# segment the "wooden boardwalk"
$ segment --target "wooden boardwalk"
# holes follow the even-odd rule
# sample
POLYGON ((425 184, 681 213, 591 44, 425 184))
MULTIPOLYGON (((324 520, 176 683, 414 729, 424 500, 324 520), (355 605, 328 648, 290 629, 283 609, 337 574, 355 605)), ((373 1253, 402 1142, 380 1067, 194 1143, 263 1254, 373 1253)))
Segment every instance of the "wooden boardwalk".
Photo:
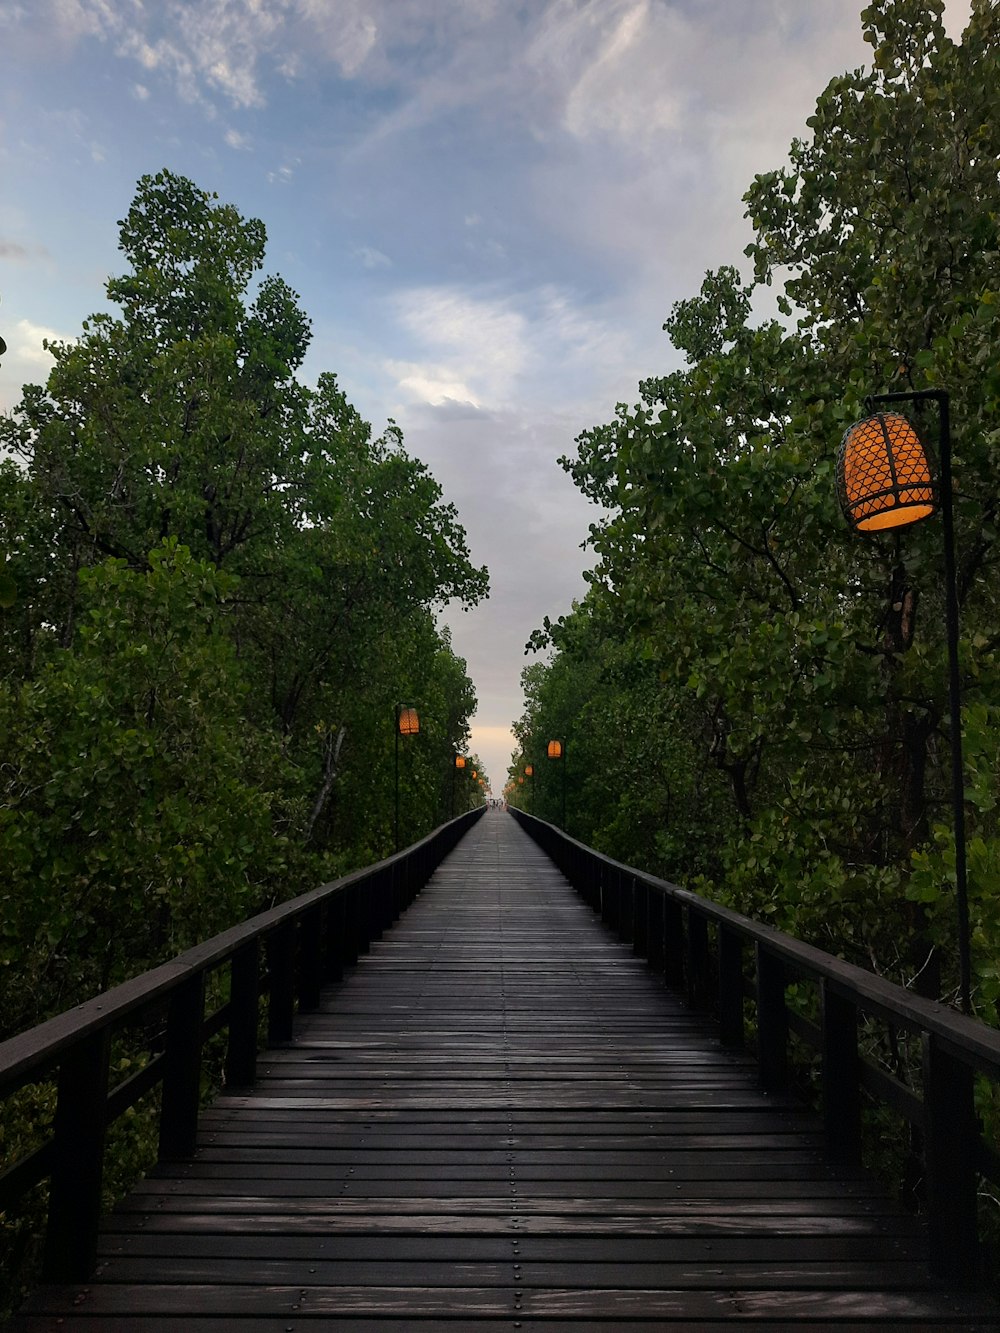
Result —
POLYGON ((866 1180, 835 1178, 824 1164, 818 1122, 792 1104, 759 1093, 752 1063, 719 1047, 705 1021, 686 1012, 631 953, 608 934, 512 818, 493 812, 480 821, 435 874, 414 906, 298 1027, 294 1046, 262 1056, 260 1081, 250 1095, 225 1095, 205 1114, 197 1158, 144 1181, 103 1227, 100 1268, 86 1287, 42 1287, 14 1325, 18 1333, 48 1330, 123 1333, 295 1333, 328 1327, 368 1333, 437 1328, 491 1330, 770 1329, 996 1329, 999 1325, 985 1300, 942 1292, 928 1280, 920 1231, 866 1180))

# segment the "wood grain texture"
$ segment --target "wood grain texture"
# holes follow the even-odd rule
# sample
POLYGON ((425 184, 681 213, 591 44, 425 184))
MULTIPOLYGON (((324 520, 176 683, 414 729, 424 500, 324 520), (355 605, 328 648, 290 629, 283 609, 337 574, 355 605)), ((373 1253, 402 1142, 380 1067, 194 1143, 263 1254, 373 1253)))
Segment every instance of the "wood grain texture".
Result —
POLYGON ((748 1058, 721 1047, 708 1023, 690 1013, 598 921, 513 820, 493 812, 475 826, 396 925, 296 1024, 294 1043, 260 1056, 256 1088, 222 1096, 202 1118, 195 1158, 159 1167, 103 1224, 98 1271, 85 1286, 48 1286, 36 1292, 14 1325, 16 1332, 105 1330, 109 1333, 274 1333, 331 1327, 343 1333, 441 1328, 552 1330, 779 1328, 785 1332, 860 1329, 997 1329, 997 1310, 985 1298, 945 1292, 928 1278, 923 1231, 862 1176, 836 1174, 821 1155, 821 1124, 788 1098, 764 1095, 748 1058))

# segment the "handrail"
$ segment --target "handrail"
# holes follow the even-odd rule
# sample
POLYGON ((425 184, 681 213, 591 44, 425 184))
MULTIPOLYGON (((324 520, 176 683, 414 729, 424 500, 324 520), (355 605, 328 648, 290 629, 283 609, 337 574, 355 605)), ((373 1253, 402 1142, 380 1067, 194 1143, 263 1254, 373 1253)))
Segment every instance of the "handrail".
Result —
POLYGON ((938 1273, 952 1281, 972 1283, 982 1278, 977 1208, 978 1176, 1000 1184, 1000 1160, 994 1146, 984 1141, 975 1107, 975 1073, 1000 1086, 1000 1031, 676 885, 604 856, 536 817, 512 808, 515 819, 554 861, 591 908, 661 974, 667 984, 683 990, 690 1007, 715 1013, 722 1043, 743 1046, 746 998, 756 1001, 758 1079, 766 1092, 783 1092, 790 1084, 789 1036, 794 1035, 815 1048, 820 1058, 824 1126, 828 1154, 841 1164, 856 1168, 861 1158, 862 1089, 908 1120, 922 1135, 931 1260, 938 1273), (922 1038, 921 1094, 862 1057, 857 1039, 862 1015, 922 1038), (803 980, 819 986, 819 1026, 789 1008, 786 986, 803 980), (751 975, 744 975, 744 955, 752 947, 754 959, 751 975), (708 928, 716 932, 713 952, 708 928))
POLYGON ((0 1212, 41 1181, 50 1178, 43 1270, 46 1281, 84 1281, 95 1265, 106 1132, 110 1123, 160 1083, 159 1160, 175 1160, 193 1154, 197 1135, 203 1041, 217 1032, 227 1032, 226 1081, 229 1086, 251 1086, 256 1077, 260 996, 268 993, 268 1045, 292 1041, 295 1012, 317 1008, 322 983, 337 980, 416 897, 438 864, 483 813, 482 807, 461 815, 398 854, 300 895, 189 949, 173 959, 0 1044, 0 1098, 5 1099, 21 1087, 57 1076, 57 1099, 51 1134, 41 1145, 0 1172, 0 1212), (115 1088, 109 1088, 111 1040, 115 1033, 160 1015, 167 1010, 162 1049, 140 1072, 115 1088), (213 1014, 204 1014, 208 975, 229 965, 229 1001, 213 1014))

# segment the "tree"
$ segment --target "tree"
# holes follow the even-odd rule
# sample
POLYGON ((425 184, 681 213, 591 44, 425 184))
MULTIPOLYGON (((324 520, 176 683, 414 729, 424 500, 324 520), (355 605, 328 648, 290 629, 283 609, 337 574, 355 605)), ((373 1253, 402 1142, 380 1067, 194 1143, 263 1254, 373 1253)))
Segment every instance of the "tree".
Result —
POLYGON ((0 466, 0 539, 15 597, 0 617, 0 705, 6 725, 6 814, 0 822, 0 891, 8 907, 3 948, 11 970, 36 931, 44 946, 29 962, 35 1008, 20 1008, 13 989, 8 1025, 63 1006, 273 901, 391 850, 391 708, 406 690, 421 701, 429 740, 413 768, 412 833, 417 838, 442 818, 443 747, 464 743, 475 691, 432 612, 453 597, 471 606, 487 591, 486 571, 472 566, 459 518, 424 465, 408 455, 394 423, 377 439, 328 373, 310 390, 295 377, 309 342, 309 321, 280 277, 262 276, 265 228, 182 177, 166 171, 142 179, 119 232, 127 270, 106 285, 121 313, 91 317, 77 342, 53 345, 55 364, 45 386, 25 385, 19 405, 0 424, 0 440, 18 461, 0 466))
MULTIPOLYGON (((834 508, 832 478, 835 441, 859 410, 865 391, 947 384, 953 392, 966 699, 976 707, 969 768, 982 776, 995 749, 996 637, 997 387, 997 127, 991 110, 1000 55, 997 8, 977 2, 962 46, 944 36, 939 0, 880 0, 862 14, 874 66, 831 81, 809 123, 814 136, 792 144, 789 167, 757 178, 746 197, 757 238, 749 249, 756 284, 779 283, 780 322, 751 323, 753 289, 730 267, 708 275, 699 296, 676 305, 665 327, 686 366, 640 386, 641 402, 579 438, 576 458, 562 461, 579 486, 614 510, 594 536, 601 563, 593 575, 620 626, 660 670, 664 692, 700 711, 701 763, 714 763, 728 784, 732 820, 719 848, 721 871, 699 882, 707 890, 860 960, 935 984, 927 950, 952 936, 946 765, 941 758, 945 692, 940 536, 931 525, 882 542, 863 543, 847 533, 834 508)), ((990 966, 998 889, 993 800, 980 781, 974 838, 980 995, 997 996, 990 966)))

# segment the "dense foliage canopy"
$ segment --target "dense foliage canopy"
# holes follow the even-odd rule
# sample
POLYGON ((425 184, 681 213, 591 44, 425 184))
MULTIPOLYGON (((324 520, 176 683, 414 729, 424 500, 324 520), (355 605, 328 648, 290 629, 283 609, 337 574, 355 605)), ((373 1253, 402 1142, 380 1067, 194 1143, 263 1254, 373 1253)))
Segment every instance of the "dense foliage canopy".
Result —
POLYGON ((408 455, 395 425, 376 439, 329 374, 310 389, 298 378, 311 330, 294 292, 278 277, 262 277, 265 228, 178 175, 166 171, 142 179, 119 234, 127 271, 106 286, 121 313, 93 315, 76 341, 52 345, 55 365, 45 386, 27 385, 15 410, 0 422, 0 544, 4 609, 0 613, 0 1035, 127 977, 283 897, 393 850, 394 708, 401 700, 418 707, 422 727, 399 756, 404 841, 411 841, 450 814, 452 754, 465 743, 476 697, 464 666, 434 619, 434 608, 452 598, 470 606, 486 594, 486 572, 472 565, 457 514, 423 464, 408 455))
MULTIPOLYGON (((582 433, 576 454, 562 462, 580 489, 609 509, 592 535, 599 562, 584 602, 532 640, 555 655, 526 669, 527 709, 517 728, 523 755, 514 770, 516 798, 558 818, 559 785, 542 755, 551 734, 567 738, 567 820, 571 831, 620 857, 703 891, 929 992, 954 995, 955 984, 954 844, 949 803, 942 543, 939 521, 863 540, 846 527, 835 505, 833 462, 842 432, 861 413, 865 394, 942 387, 952 395, 967 817, 976 1009, 990 1018, 1000 997, 1000 829, 996 823, 1000 755, 1000 11, 990 0, 974 0, 968 29, 959 45, 945 35, 941 0, 878 0, 862 12, 872 67, 836 77, 820 96, 807 137, 791 144, 788 166, 756 178, 745 197, 755 236, 745 281, 734 266, 707 274, 699 294, 675 306, 665 328, 679 357, 677 370, 642 383, 637 406, 620 405, 612 422, 582 433), (527 760, 544 774, 534 791, 515 782, 527 760), (776 317, 754 320, 753 308, 776 301, 776 317)), ((933 412, 914 417, 932 444, 938 427, 933 412)))

